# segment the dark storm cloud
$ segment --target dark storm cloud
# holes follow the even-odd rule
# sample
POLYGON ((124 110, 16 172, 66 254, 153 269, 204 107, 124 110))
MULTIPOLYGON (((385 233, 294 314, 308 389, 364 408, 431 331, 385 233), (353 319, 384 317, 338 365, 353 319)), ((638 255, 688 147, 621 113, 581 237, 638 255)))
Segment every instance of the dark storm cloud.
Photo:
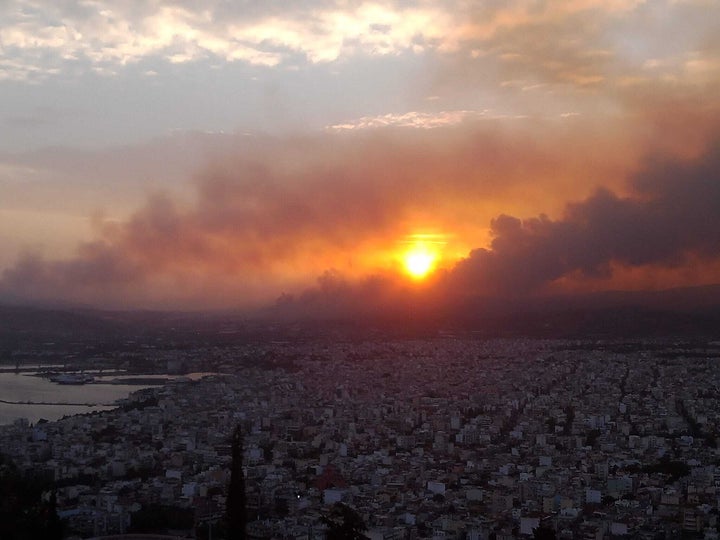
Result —
POLYGON ((655 158, 648 161, 647 167, 634 178, 631 184, 633 194, 624 198, 603 188, 584 201, 568 205, 562 219, 554 220, 541 216, 523 220, 513 216, 501 215, 492 221, 493 239, 489 248, 475 250, 452 270, 448 280, 452 286, 474 292, 513 294, 526 294, 560 278, 576 273, 586 277, 610 277, 613 265, 636 267, 641 266, 676 267, 686 262, 690 256, 712 261, 720 256, 720 145, 716 144, 700 157, 689 162, 671 161, 655 158))
MULTIPOLYGON (((720 144, 715 144, 698 158, 691 160, 669 160, 657 156, 647 159, 645 168, 631 179, 627 197, 602 188, 580 202, 568 204, 560 219, 551 219, 544 215, 523 219, 502 213, 490 222, 493 238, 489 247, 476 249, 446 272, 441 272, 426 287, 414 288, 395 275, 376 275, 354 284, 336 273, 325 273, 314 286, 297 296, 283 295, 276 304, 277 313, 293 316, 325 316, 368 315, 401 318, 444 313, 463 305, 464 299, 476 297, 521 298, 548 291, 547 286, 563 280, 593 279, 606 283, 604 288, 613 287, 614 272, 619 268, 681 269, 698 261, 705 262, 710 272, 717 271, 720 254, 720 144)), ((709 278, 715 282, 720 281, 720 274, 709 278)))

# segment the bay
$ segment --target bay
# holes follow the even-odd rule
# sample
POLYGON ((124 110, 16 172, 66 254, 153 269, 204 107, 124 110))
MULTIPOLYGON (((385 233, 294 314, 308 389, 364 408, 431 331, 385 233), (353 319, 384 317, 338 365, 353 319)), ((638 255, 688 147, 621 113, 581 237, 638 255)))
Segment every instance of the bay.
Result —
POLYGON ((140 384, 106 384, 62 385, 54 383, 45 378, 23 373, 0 373, 0 400, 14 402, 35 402, 54 403, 50 405, 26 403, 0 403, 0 425, 9 424, 20 417, 34 423, 41 419, 52 421, 57 420, 65 416, 111 409, 116 407, 115 402, 120 399, 126 398, 130 393, 149 386, 140 384), (73 405, 79 403, 92 405, 93 406, 73 405))

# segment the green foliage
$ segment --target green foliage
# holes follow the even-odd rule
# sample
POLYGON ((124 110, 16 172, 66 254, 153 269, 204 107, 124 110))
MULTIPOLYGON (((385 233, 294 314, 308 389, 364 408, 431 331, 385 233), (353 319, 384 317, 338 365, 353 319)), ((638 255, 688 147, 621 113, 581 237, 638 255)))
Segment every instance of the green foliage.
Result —
POLYGON ((326 540, 366 540, 367 537, 363 534, 367 527, 359 514, 352 508, 342 503, 338 502, 331 507, 329 514, 323 517, 322 522, 328 527, 326 540))
POLYGON ((568 405, 564 410, 566 417, 565 422, 563 426, 563 435, 570 435, 572 430, 572 426, 575 416, 575 410, 572 405, 568 405))
POLYGON ((221 520, 213 523, 203 522, 198 524, 195 530, 196 538, 200 540, 225 539, 229 537, 227 530, 227 524, 221 520))
POLYGON ((140 401, 124 403, 120 408, 123 412, 128 412, 134 410, 141 410, 150 407, 158 405, 158 397, 152 396, 140 401))
POLYGON ((600 437, 601 433, 598 429, 590 429, 586 434, 584 445, 592 447, 595 446, 596 441, 600 437))
MULTIPOLYGON (((677 459, 672 459, 666 454, 660 458, 658 462, 641 465, 629 465, 623 468, 626 472, 633 473, 641 472, 651 474, 661 474, 671 476, 670 481, 673 482, 681 478, 690 474, 690 467, 684 461, 677 459)), ((716 464, 720 464, 719 459, 716 464)))
POLYGON ((556 540, 557 536, 554 530, 547 526, 541 525, 538 527, 533 529, 533 540, 556 540))
POLYGON ((23 475, 12 463, 0 456, 0 524, 0 538, 4 540, 22 540, 32 538, 39 538, 51 540, 61 539, 63 535, 63 527, 56 510, 56 502, 54 492, 50 491, 52 484, 45 476, 37 474, 31 474, 23 475))
POLYGON ((664 455, 659 462, 642 467, 642 471, 650 474, 655 473, 670 475, 672 481, 676 481, 680 478, 690 474, 690 467, 685 462, 677 460, 671 460, 664 455))
POLYGON ((184 530, 192 529, 194 524, 194 514, 191 509, 155 504, 145 506, 140 510, 132 514, 130 530, 128 531, 132 533, 157 533, 161 534, 173 529, 184 530))

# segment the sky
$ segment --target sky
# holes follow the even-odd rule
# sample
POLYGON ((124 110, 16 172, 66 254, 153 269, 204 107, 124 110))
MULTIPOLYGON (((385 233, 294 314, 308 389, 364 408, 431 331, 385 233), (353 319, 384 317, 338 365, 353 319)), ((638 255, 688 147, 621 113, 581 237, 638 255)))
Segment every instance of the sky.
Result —
POLYGON ((0 301, 79 305, 119 309, 194 309, 245 308, 322 300, 381 306, 415 294, 435 300, 479 295, 519 297, 610 290, 655 290, 720 282, 720 4, 715 0, 566 0, 560 1, 402 0, 378 2, 343 0, 254 1, 4 0, 0 12, 0 301), (422 277, 408 272, 407 260, 421 261, 422 277))

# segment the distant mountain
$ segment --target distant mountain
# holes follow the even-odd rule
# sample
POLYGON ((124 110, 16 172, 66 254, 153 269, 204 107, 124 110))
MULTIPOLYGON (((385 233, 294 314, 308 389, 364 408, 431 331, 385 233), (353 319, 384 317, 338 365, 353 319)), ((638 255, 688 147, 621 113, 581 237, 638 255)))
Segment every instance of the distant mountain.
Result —
POLYGON ((513 297, 461 296, 451 299, 431 300, 410 298, 374 309, 361 308, 355 311, 352 306, 319 306, 311 303, 304 305, 301 300, 289 304, 279 303, 266 317, 299 324, 328 326, 331 322, 389 331, 395 334, 411 334, 436 333, 438 329, 467 332, 485 336, 602 337, 709 335, 720 334, 720 284, 658 291, 608 291, 593 293, 536 297, 513 297))
POLYGON ((493 298, 465 299, 461 305, 455 304, 445 311, 446 322, 490 334, 562 337, 604 336, 608 337, 647 336, 720 335, 720 285, 699 286, 658 291, 606 291, 594 293, 538 297, 521 299, 493 298))
POLYGON ((589 337, 638 337, 705 336, 720 340, 720 284, 660 291, 610 291, 587 294, 525 298, 464 297, 438 304, 409 303, 386 309, 354 311, 321 311, 303 310, 302 304, 294 304, 291 312, 283 312, 283 305, 250 316, 245 312, 194 312, 108 311, 86 309, 0 306, 0 352, 15 349, 20 342, 102 342, 108 344, 125 340, 153 342, 157 346, 184 347, 199 343, 232 343, 281 339, 295 339, 339 335, 433 336, 441 332, 469 332, 481 336, 589 337))
POLYGON ((551 306, 553 301, 562 304, 583 306, 587 308, 597 308, 626 307, 630 306, 671 311, 688 312, 697 312, 715 309, 720 307, 720 283, 706 286, 682 287, 656 291, 607 291, 569 296, 556 296, 553 300, 549 299, 551 306))
POLYGON ((37 307, 9 306, 0 306, 0 343, 20 340, 50 341, 61 340, 76 340, 80 341, 92 338, 115 336, 127 331, 127 324, 107 316, 102 311, 55 308, 50 309, 37 307))

